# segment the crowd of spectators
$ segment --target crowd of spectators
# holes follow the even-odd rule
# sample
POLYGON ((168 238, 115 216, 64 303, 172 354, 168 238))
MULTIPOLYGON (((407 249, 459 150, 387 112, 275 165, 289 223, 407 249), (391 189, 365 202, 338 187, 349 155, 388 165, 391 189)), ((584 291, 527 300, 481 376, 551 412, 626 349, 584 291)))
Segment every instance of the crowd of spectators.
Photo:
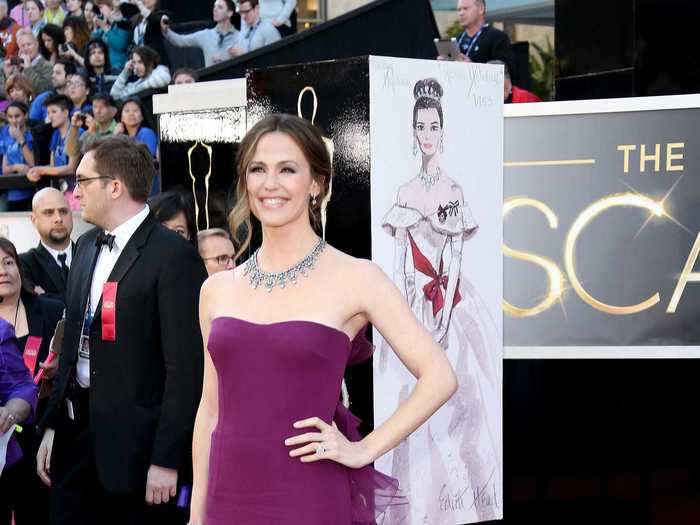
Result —
MULTIPOLYGON (((2 175, 25 176, 36 187, 0 191, 0 211, 29 211, 35 188, 49 185, 61 190, 74 210, 78 206, 72 195, 74 176, 82 145, 91 137, 113 134, 128 135, 145 144, 158 163, 158 139, 143 97, 170 84, 192 83, 198 81, 198 71, 184 66, 172 72, 167 47, 193 47, 201 49, 205 67, 231 59, 277 41, 292 32, 296 0, 212 0, 213 27, 187 34, 170 28, 178 19, 177 14, 162 10, 158 0, 13 0, 0 0, 0 155, 2 159, 2 175)), ((160 190, 160 181, 155 181, 154 194, 160 190)))

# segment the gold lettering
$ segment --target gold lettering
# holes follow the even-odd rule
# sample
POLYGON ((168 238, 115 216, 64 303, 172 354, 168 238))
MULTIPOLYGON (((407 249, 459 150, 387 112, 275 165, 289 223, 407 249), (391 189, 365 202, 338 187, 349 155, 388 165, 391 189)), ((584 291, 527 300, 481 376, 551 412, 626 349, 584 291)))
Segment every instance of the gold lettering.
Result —
POLYGON ((623 159, 624 173, 629 173, 629 162, 630 152, 636 150, 636 145, 618 145, 617 148, 618 151, 623 151, 624 155, 623 159))
POLYGON ((700 282, 700 273, 696 272, 691 272, 694 266, 700 253, 700 233, 699 233, 688 257, 673 294, 667 309, 667 313, 675 313, 676 310, 683 293, 688 282, 700 282))
POLYGON ((655 144, 655 153, 652 155, 646 155, 646 146, 642 143, 640 153, 640 172, 645 172, 645 163, 653 159, 654 163, 654 171, 657 172, 660 170, 660 162, 661 158, 660 151, 660 144, 655 144))
MULTIPOLYGON (((503 299, 503 310, 508 314, 515 317, 528 317, 536 315, 550 308, 562 294, 564 279, 562 273, 555 262, 545 257, 528 252, 513 249, 503 244, 503 252, 505 256, 532 263, 544 269, 547 275, 547 293, 544 299, 533 307, 523 308, 515 306, 503 299)), ((558 225, 558 219, 555 213, 545 204, 539 200, 523 197, 515 197, 504 202, 503 219, 514 209, 520 207, 532 207, 544 214, 551 229, 556 229, 558 225)))
POLYGON ((614 315, 628 315, 640 312, 652 307, 661 300, 658 292, 646 300, 638 304, 629 306, 615 306, 604 303, 596 299, 584 289, 576 274, 575 263, 575 247, 579 235, 591 221, 606 210, 616 207, 636 207, 644 209, 657 216, 664 216, 664 210, 662 205, 645 196, 631 193, 622 193, 606 197, 590 205, 578 216, 572 225, 566 237, 564 257, 565 261, 565 267, 573 288, 583 301, 600 311, 614 315))
POLYGON ((674 160, 684 160, 684 153, 673 154, 673 150, 679 148, 684 150, 685 143, 667 143, 666 164, 666 171, 670 172, 675 171, 684 171, 684 165, 673 165, 674 160))

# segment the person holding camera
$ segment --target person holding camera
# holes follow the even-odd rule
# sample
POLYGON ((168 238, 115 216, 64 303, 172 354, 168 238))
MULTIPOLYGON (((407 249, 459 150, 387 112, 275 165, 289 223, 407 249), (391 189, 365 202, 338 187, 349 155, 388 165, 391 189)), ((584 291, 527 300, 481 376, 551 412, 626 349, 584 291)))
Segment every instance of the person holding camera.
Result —
POLYGON ((66 142, 66 146, 69 156, 78 157, 83 145, 88 141, 98 137, 114 134, 120 129, 115 119, 118 109, 115 100, 109 95, 105 93, 98 93, 91 98, 92 106, 92 110, 84 113, 80 112, 74 113, 71 120, 71 125, 66 142), (84 133, 80 134, 80 130, 84 130, 84 133))
POLYGON ((39 54, 39 48, 38 41, 29 28, 22 28, 17 33, 17 39, 19 47, 19 55, 5 60, 0 75, 0 98, 6 98, 5 88, 5 84, 8 78, 20 73, 26 76, 30 81, 32 85, 34 93, 40 93, 52 89, 51 77, 52 73, 52 67, 50 63, 39 54))
POLYGON ((100 12, 94 18, 94 22, 98 28, 93 32, 93 37, 101 38, 107 45, 110 62, 113 67, 122 70, 128 59, 128 52, 130 45, 132 28, 128 21, 124 20, 120 12, 114 8, 112 0, 95 0, 94 5, 100 12))
POLYGON ((63 31, 65 39, 65 44, 59 48, 59 53, 61 58, 75 62, 80 67, 85 67, 84 56, 88 41, 90 40, 90 33, 86 21, 81 17, 68 16, 63 23, 63 31))

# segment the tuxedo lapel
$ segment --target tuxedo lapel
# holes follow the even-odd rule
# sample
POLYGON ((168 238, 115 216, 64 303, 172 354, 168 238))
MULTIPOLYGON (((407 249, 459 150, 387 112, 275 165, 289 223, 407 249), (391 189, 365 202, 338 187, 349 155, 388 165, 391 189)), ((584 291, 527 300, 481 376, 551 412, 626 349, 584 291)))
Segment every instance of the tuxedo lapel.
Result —
POLYGON ((51 281, 56 289, 59 290, 65 289, 66 284, 61 269, 53 257, 44 246, 40 243, 37 249, 37 254, 40 259, 48 277, 51 281))

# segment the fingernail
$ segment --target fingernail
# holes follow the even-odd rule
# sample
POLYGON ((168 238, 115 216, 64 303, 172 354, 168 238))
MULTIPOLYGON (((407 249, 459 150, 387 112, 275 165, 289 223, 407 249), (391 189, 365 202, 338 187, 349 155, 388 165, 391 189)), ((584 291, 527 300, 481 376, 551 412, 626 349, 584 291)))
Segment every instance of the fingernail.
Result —
POLYGON ((285 445, 289 445, 289 441, 288 439, 284 441, 284 443, 285 445))

